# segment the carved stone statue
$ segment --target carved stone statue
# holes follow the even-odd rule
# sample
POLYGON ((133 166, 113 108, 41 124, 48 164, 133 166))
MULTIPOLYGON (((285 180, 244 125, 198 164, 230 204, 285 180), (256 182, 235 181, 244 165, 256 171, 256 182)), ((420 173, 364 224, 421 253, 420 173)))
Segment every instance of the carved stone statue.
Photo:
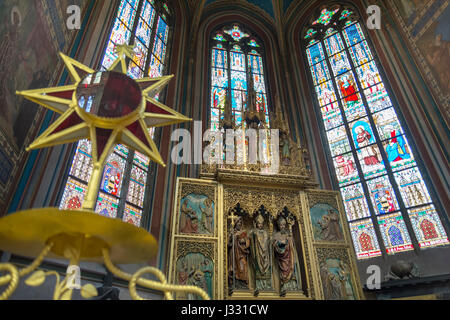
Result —
POLYGON ((251 255, 255 273, 255 295, 257 295, 260 291, 272 289, 272 281, 271 277, 272 273, 271 266, 272 258, 271 260, 270 241, 269 234, 264 228, 264 217, 259 213, 254 219, 253 223, 254 227, 250 233, 251 247, 251 255))
POLYGON ((248 259, 250 251, 250 240, 246 231, 242 230, 243 224, 242 217, 238 217, 233 228, 228 237, 228 260, 229 282, 230 288, 237 289, 244 289, 248 288, 249 279, 248 274, 248 259))
POLYGON ((277 221, 278 231, 273 234, 273 247, 275 260, 278 267, 280 282, 281 296, 285 295, 287 291, 297 291, 300 289, 298 283, 297 271, 298 265, 297 267, 295 248, 293 239, 288 228, 286 219, 282 216, 280 216, 277 221))

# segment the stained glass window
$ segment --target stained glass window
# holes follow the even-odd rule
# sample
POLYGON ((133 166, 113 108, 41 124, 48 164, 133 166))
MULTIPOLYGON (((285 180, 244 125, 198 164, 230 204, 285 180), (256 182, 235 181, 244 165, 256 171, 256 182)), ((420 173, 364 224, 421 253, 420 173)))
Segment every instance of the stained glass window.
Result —
MULTIPOLYGON (((117 57, 114 52, 117 44, 135 45, 134 55, 129 64, 128 75, 135 79, 149 76, 154 77, 164 76, 170 28, 169 24, 170 10, 163 1, 143 0, 121 0, 101 64, 102 71, 108 69, 117 57)), ((123 145, 117 145, 108 159, 103 173, 95 212, 113 218, 123 216, 123 220, 140 226, 144 205, 144 198, 149 168, 149 158, 137 152, 133 152, 123 145), (125 183, 125 176, 130 180, 125 183)), ((92 170, 91 143, 87 140, 82 140, 78 144, 60 205, 60 209, 77 209, 81 208, 92 170)), ((84 97, 79 102, 88 110, 93 97, 84 97)), ((94 83, 98 80, 99 73, 87 78, 87 81, 94 83)))
POLYGON ((336 174, 336 179, 343 198, 355 248, 359 259, 369 258, 382 255, 382 247, 388 255, 414 249, 414 242, 422 248, 431 247, 449 243, 438 214, 405 134, 406 127, 402 125, 387 89, 380 69, 361 24, 353 19, 354 11, 348 8, 336 7, 323 9, 314 19, 312 24, 306 27, 303 35, 308 67, 317 100, 318 113, 322 118, 324 126, 324 137, 327 141, 336 174))
POLYGON ((239 25, 233 25, 232 27, 226 28, 222 31, 214 34, 213 39, 211 73, 211 129, 216 131, 219 127, 219 122, 223 117, 223 111, 227 90, 230 89, 230 93, 233 117, 238 127, 244 125, 243 111, 245 112, 248 91, 248 87, 252 82, 256 95, 256 103, 257 109, 265 112, 267 121, 269 118, 269 111, 265 77, 263 63, 263 58, 260 52, 261 44, 255 39, 250 37, 249 33, 244 32, 239 25), (229 42, 229 50, 225 49, 220 43, 229 42))

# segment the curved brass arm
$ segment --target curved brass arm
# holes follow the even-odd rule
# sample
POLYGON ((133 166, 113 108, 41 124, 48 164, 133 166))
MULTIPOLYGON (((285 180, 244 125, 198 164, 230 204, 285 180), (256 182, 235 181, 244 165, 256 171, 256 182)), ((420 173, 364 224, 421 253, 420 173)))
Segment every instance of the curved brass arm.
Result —
POLYGON ((173 296, 170 292, 187 292, 196 294, 205 300, 210 300, 210 298, 206 292, 200 288, 195 286, 184 286, 168 284, 165 275, 158 269, 151 267, 142 268, 133 275, 124 272, 114 266, 110 258, 108 249, 104 248, 103 251, 104 262, 109 271, 120 278, 130 282, 129 284, 130 294, 134 300, 143 300, 143 298, 138 295, 136 291, 136 284, 148 288, 164 292, 166 300, 173 300, 173 296), (154 281, 140 278, 144 273, 153 273, 161 282, 154 281))
POLYGON ((27 267, 19 271, 13 264, 8 263, 0 264, 0 270, 5 270, 11 273, 7 275, 0 278, 0 286, 3 286, 9 283, 11 284, 8 287, 0 297, 0 300, 5 300, 9 298, 14 292, 17 288, 20 278, 25 276, 37 269, 42 262, 53 246, 53 243, 49 243, 44 249, 38 257, 27 267))

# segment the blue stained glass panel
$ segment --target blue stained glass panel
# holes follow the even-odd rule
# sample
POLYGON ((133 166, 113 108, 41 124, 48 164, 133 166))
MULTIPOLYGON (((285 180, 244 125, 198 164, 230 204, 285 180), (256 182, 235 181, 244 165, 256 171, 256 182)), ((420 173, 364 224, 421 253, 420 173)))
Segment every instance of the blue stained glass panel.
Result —
POLYGON ((231 88, 235 90, 247 90, 247 81, 246 74, 245 72, 231 71, 231 88))
POLYGON ((401 214, 399 213, 393 213, 395 214, 386 215, 378 218, 378 222, 385 247, 388 254, 394 254, 398 252, 413 250, 413 247, 407 230, 406 225, 401 214))
POLYGON ((374 135, 368 119, 364 118, 354 122, 350 124, 350 127, 355 145, 356 149, 365 147, 375 143, 376 139, 374 135))
POLYGON ((232 90, 232 109, 236 111, 242 111, 247 98, 246 96, 246 92, 244 91, 232 90))
POLYGON ((330 74, 328 68, 328 67, 325 61, 315 64, 312 68, 311 66, 311 71, 313 76, 313 80, 315 85, 318 85, 325 81, 330 79, 330 74))
POLYGON ((149 71, 149 77, 161 77, 163 74, 163 70, 164 66, 153 54, 152 56, 149 71))
POLYGON ((354 46, 350 47, 350 54, 355 65, 357 67, 370 61, 374 58, 373 57, 366 41, 364 41, 354 46))
POLYGON ((310 66, 314 65, 314 64, 319 62, 325 59, 325 57, 323 47, 321 43, 320 42, 308 48, 307 49, 307 53, 308 59, 310 66))
POLYGON ((415 166, 416 162, 413 156, 410 148, 405 136, 398 136, 390 139, 384 142, 383 145, 387 154, 388 160, 390 163, 393 171, 398 171, 407 168, 415 166))
POLYGON ((261 56, 253 55, 254 54, 249 54, 248 57, 249 63, 249 67, 252 73, 259 74, 263 74, 263 61, 261 56))
POLYGON ((158 20, 157 30, 156 34, 166 45, 167 41, 168 33, 169 29, 167 25, 161 17, 158 20))
POLYGON ((218 68, 226 68, 228 67, 227 52, 223 50, 221 50, 213 49, 212 54, 212 66, 218 68))
POLYGON ((118 16, 117 18, 121 20, 125 25, 131 28, 133 24, 136 14, 136 10, 139 3, 140 2, 136 0, 134 1, 130 1, 132 6, 126 1, 122 0, 121 4, 120 4, 118 16))
MULTIPOLYGON (((151 28, 154 16, 154 10, 150 9, 148 14, 145 15, 151 15, 150 19, 146 20, 142 18, 139 19, 138 24, 136 31, 136 37, 147 47, 149 47, 150 43, 150 39, 152 30, 151 28)), ((152 7, 149 5, 150 8, 152 7)))
POLYGON ((328 56, 332 56, 337 53, 343 50, 345 48, 344 47, 341 36, 337 33, 325 39, 325 45, 328 55, 328 56))
POLYGON ((359 23, 356 23, 345 28, 343 33, 347 44, 349 47, 364 40, 365 39, 359 23))
POLYGON ((158 37, 155 41, 153 52, 153 53, 159 61, 163 62, 165 57, 166 51, 166 46, 158 37))
POLYGON ((212 68, 211 72, 212 76, 212 85, 216 87, 221 87, 226 88, 228 85, 228 74, 226 70, 217 68, 212 68))
POLYGON ((126 162, 126 160, 114 153, 108 157, 107 162, 105 166, 103 176, 101 182, 100 189, 110 194, 118 197, 120 194, 126 162))
POLYGON ((350 64, 348 60, 347 55, 345 52, 341 52, 336 54, 329 59, 334 75, 337 76, 342 74, 350 70, 351 68, 350 64))

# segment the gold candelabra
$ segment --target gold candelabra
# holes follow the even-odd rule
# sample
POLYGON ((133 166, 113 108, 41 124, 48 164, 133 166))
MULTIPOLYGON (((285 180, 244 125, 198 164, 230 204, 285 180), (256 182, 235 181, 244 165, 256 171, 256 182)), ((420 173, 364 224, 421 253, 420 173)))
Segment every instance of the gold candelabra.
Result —
MULTIPOLYGON (((20 270, 11 263, 0 264, 0 270, 8 274, 0 278, 0 286, 8 286, 0 295, 0 300, 9 299, 17 288, 20 279, 30 275, 25 281, 26 285, 37 287, 43 284, 47 276, 55 276, 57 280, 53 295, 54 300, 71 300, 74 288, 72 281, 74 274, 68 274, 61 282, 59 273, 37 270, 45 258, 56 258, 68 260, 70 266, 77 266, 82 262, 93 262, 104 263, 108 270, 118 278, 128 281, 131 298, 138 300, 144 300, 136 291, 136 285, 164 292, 165 299, 173 300, 173 292, 187 292, 196 294, 206 301, 210 299, 206 291, 194 286, 169 285, 164 274, 158 269, 151 267, 142 268, 134 274, 129 274, 117 268, 114 264, 135 264, 149 261, 157 252, 157 243, 153 236, 143 229, 124 222, 99 215, 94 212, 99 187, 107 158, 116 144, 121 143, 148 156, 161 165, 165 165, 157 148, 149 133, 149 128, 166 126, 191 120, 153 98, 170 82, 172 76, 134 80, 127 76, 127 58, 133 58, 133 46, 120 45, 115 49, 118 57, 106 72, 97 72, 79 62, 61 54, 73 82, 71 85, 18 92, 18 94, 62 115, 49 128, 30 145, 29 149, 35 149, 73 142, 88 138, 92 144, 93 169, 81 210, 60 210, 56 208, 35 209, 14 213, 0 219, 0 249, 7 252, 37 258, 27 267, 20 270), (159 281, 142 278, 146 274, 153 274, 159 281), (90 97, 91 103, 85 103, 90 97)), ((80 287, 82 298, 94 298, 98 292, 91 283, 80 287)))

